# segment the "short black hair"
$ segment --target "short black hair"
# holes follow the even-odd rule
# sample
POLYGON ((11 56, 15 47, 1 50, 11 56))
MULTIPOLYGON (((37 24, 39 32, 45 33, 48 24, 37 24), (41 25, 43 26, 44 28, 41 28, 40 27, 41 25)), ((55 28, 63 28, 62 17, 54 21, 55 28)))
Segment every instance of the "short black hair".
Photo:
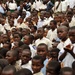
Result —
POLYGON ((72 72, 73 74, 73 72, 72 68, 68 67, 63 67, 62 69, 61 67, 60 74, 61 75, 63 75, 64 72, 72 72))
POLYGON ((51 60, 47 65, 49 69, 49 67, 53 68, 53 70, 57 73, 59 73, 61 68, 61 66, 59 62, 55 60, 51 60))
POLYGON ((72 64, 72 69, 74 69, 75 71, 75 60, 72 64))
POLYGON ((11 70, 13 71, 13 75, 14 74, 16 73, 16 69, 13 65, 9 65, 5 67, 4 68, 2 71, 3 72, 7 72, 11 70))
POLYGON ((30 47, 27 45, 25 44, 20 47, 23 49, 29 49, 30 51, 30 47))
POLYGON ((23 68, 25 69, 22 69, 16 72, 15 75, 33 75, 31 71, 29 69, 23 68))
POLYGON ((36 47, 41 46, 45 46, 47 51, 48 51, 48 47, 45 43, 41 43, 36 47))
POLYGON ((0 59, 0 66, 2 69, 6 66, 10 64, 9 63, 6 59, 0 59))
POLYGON ((42 65, 44 61, 42 56, 38 55, 36 55, 31 59, 34 60, 40 60, 41 62, 42 65))
POLYGON ((75 30, 75 26, 73 26, 68 29, 70 30, 75 30))

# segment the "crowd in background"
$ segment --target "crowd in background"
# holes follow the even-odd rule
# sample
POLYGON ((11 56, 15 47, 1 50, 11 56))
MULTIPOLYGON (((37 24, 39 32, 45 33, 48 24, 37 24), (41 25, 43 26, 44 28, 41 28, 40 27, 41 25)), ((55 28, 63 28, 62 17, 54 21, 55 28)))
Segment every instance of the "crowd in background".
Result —
POLYGON ((0 0, 0 75, 75 75, 75 0, 55 0, 53 4, 52 0, 19 0, 0 0))

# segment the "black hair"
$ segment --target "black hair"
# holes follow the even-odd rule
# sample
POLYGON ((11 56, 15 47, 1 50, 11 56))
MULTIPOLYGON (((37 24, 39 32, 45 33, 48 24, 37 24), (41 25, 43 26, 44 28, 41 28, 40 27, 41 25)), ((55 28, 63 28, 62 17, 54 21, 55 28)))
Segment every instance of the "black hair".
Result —
POLYGON ((69 11, 68 10, 67 15, 70 14, 68 15, 73 15, 73 11, 69 11))
POLYGON ((60 50, 57 48, 51 48, 53 49, 49 52, 55 52, 59 53, 60 50))
POLYGON ((0 66, 2 69, 6 66, 10 64, 9 63, 6 59, 0 59, 0 66))
POLYGON ((13 57, 16 57, 16 61, 18 59, 19 53, 18 51, 14 49, 15 50, 11 50, 7 52, 12 52, 13 57))
POLYGON ((75 60, 72 64, 72 69, 74 69, 75 71, 75 60))
POLYGON ((37 46, 45 46, 45 47, 48 52, 48 47, 45 43, 41 43, 37 46))
POLYGON ((0 50, 0 55, 3 57, 5 57, 8 50, 9 49, 3 48, 1 49, 0 50))
POLYGON ((60 74, 61 75, 63 75, 64 72, 72 72, 73 74, 73 72, 72 68, 68 67, 63 67, 62 69, 61 67, 60 74))
POLYGON ((41 62, 42 65, 44 61, 42 56, 38 55, 36 55, 31 59, 34 60, 40 60, 41 62))
POLYGON ((59 26, 61 27, 57 27, 59 28, 57 29, 62 28, 67 32, 69 31, 69 28, 66 26, 59 26))
POLYGON ((15 75, 33 75, 31 71, 29 69, 23 68, 25 69, 22 69, 16 72, 15 75))
POLYGON ((30 51, 30 47, 27 45, 25 44, 20 47, 23 49, 29 49, 30 51))
POLYGON ((21 40, 22 38, 22 37, 20 33, 16 32, 13 34, 13 38, 15 34, 18 34, 21 40))
POLYGON ((35 26, 31 26, 36 30, 37 30, 37 27, 35 26))
POLYGON ((59 74, 61 67, 60 63, 58 61, 52 60, 47 64, 48 68, 51 68, 49 67, 53 68, 54 71, 59 74))
POLYGON ((4 72, 7 72, 11 70, 13 71, 13 75, 14 74, 16 73, 16 69, 13 65, 9 65, 3 68, 5 69, 2 70, 2 74, 4 72))

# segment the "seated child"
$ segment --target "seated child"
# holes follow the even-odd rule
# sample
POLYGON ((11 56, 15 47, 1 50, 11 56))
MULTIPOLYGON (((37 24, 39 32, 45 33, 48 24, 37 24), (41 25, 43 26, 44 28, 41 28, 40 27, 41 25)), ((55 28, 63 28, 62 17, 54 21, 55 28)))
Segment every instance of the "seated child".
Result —
POLYGON ((52 60, 53 61, 49 61, 46 67, 46 75, 59 75, 59 72, 61 67, 59 62, 58 61, 52 60))
POLYGON ((43 75, 43 72, 42 74, 41 70, 43 67, 43 60, 41 56, 37 55, 33 57, 32 60, 32 65, 33 75, 43 75))

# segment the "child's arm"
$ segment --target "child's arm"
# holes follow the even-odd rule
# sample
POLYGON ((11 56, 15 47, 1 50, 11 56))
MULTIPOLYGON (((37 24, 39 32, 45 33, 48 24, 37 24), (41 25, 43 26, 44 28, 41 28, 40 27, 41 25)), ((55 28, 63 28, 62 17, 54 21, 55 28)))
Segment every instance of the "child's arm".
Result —
POLYGON ((73 57, 74 59, 75 57, 75 53, 73 52, 74 48, 75 47, 71 47, 71 45, 66 46, 64 49, 66 49, 64 50, 70 53, 73 57))
POLYGON ((62 61, 65 57, 67 53, 65 50, 64 52, 59 58, 60 61, 62 61))

